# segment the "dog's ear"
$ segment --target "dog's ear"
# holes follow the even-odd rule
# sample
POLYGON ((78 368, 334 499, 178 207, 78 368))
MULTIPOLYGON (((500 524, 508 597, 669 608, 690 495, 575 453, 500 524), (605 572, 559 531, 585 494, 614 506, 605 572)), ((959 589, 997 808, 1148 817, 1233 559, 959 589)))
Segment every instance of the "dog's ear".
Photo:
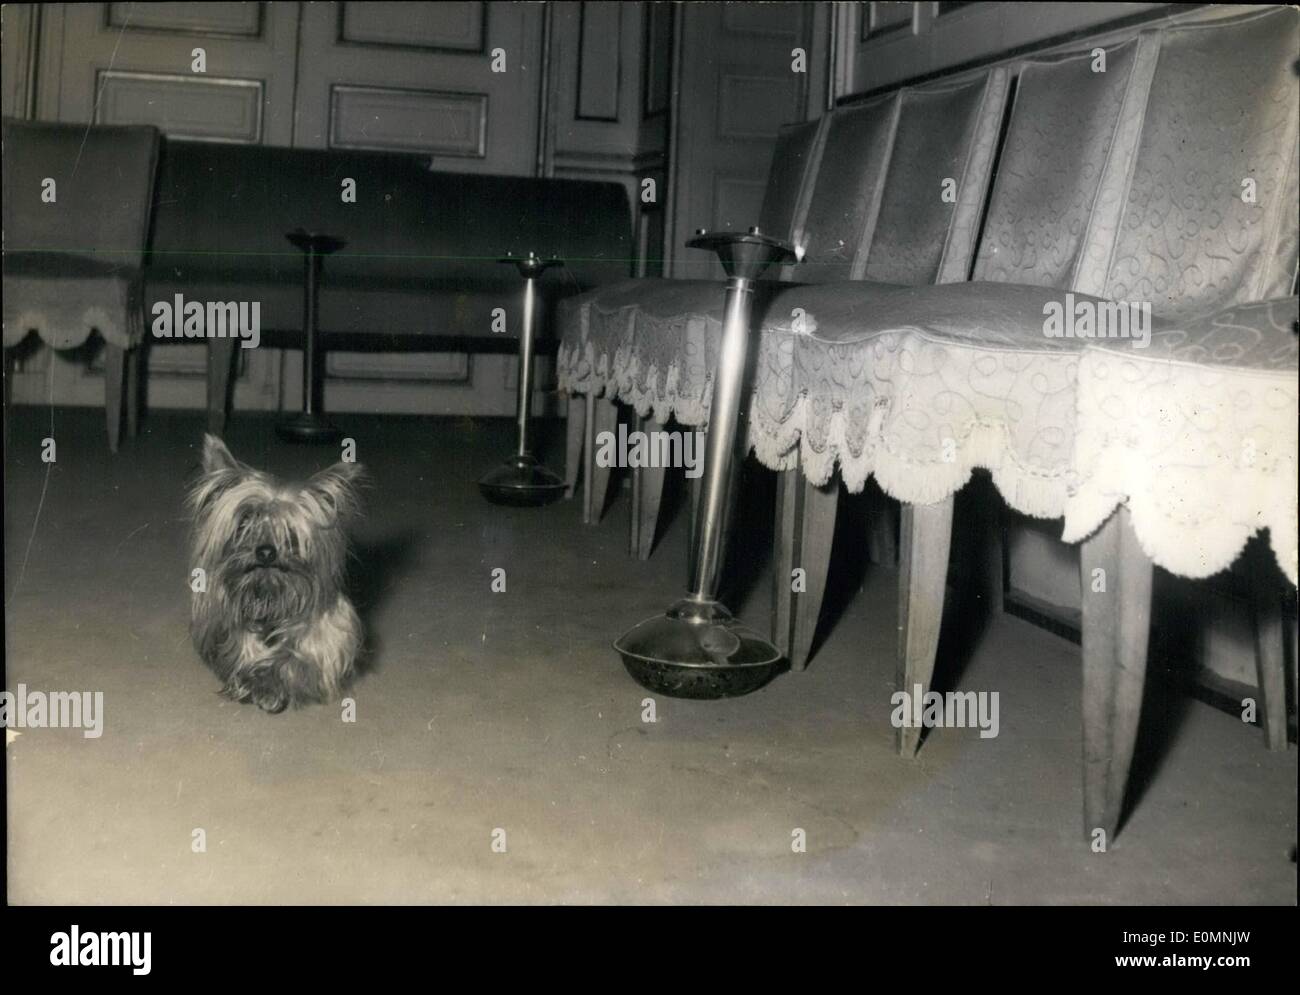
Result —
POLYGON ((341 521, 345 523, 359 512, 361 504, 359 490, 366 480, 364 467, 358 463, 341 461, 311 477, 303 492, 320 510, 319 519, 323 525, 341 521))
POLYGON ((209 474, 222 470, 243 470, 242 466, 232 455, 222 440, 209 433, 205 433, 204 438, 202 456, 202 468, 205 474, 209 474))
POLYGON ((212 434, 205 434, 201 460, 201 471, 189 490, 187 501, 196 518, 204 518, 214 501, 252 472, 250 468, 236 460, 222 441, 212 434))

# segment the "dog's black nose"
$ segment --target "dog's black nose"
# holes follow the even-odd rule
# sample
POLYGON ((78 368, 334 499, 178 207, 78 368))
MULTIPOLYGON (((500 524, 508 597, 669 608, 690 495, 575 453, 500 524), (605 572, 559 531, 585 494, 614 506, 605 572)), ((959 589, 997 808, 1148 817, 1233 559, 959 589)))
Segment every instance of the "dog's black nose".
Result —
POLYGON ((267 565, 273 563, 276 559, 277 554, 276 549, 273 545, 266 544, 256 547, 255 554, 258 564, 267 565))

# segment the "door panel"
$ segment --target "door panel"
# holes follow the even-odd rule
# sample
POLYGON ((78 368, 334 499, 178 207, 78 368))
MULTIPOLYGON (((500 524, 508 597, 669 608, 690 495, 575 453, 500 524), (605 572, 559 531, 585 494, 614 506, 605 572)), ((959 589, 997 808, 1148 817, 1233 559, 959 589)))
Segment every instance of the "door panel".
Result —
MULTIPOLYGON (((359 4, 344 2, 303 4, 300 65, 294 144, 301 147, 355 148, 424 154, 437 171, 524 175, 536 173, 541 69, 542 7, 526 4, 400 2, 359 4), (495 49, 504 51, 505 72, 492 72, 495 49)), ((468 410, 507 413, 513 403, 506 384, 510 357, 438 353, 373 354, 335 351, 328 354, 327 404, 343 411, 351 408, 414 411, 468 410)))
POLYGON ((673 155, 673 214, 668 246, 672 276, 722 279, 722 266, 704 252, 683 249, 682 244, 696 228, 743 229, 756 223, 772 152, 780 126, 817 115, 825 68, 826 41, 817 37, 815 3, 775 3, 771 4, 687 4, 680 8, 683 20, 677 69, 678 118, 673 155), (792 71, 793 49, 802 48, 806 54, 805 73, 792 71))
POLYGON ((300 62, 295 145, 306 147, 353 147, 429 153, 435 170, 529 176, 536 173, 541 66, 542 9, 539 5, 466 3, 344 3, 303 4, 301 47, 306 56, 300 62), (494 53, 502 50, 505 72, 493 72, 494 53))
MULTIPOLYGON (((156 124, 168 137, 290 146, 367 148, 421 154, 441 171, 534 175, 539 171, 539 136, 550 113, 542 91, 545 5, 500 3, 237 3, 7 4, 4 9, 4 113, 58 121, 156 124), (206 72, 192 71, 195 48, 204 49, 206 72), (503 51, 505 72, 492 73, 494 49, 503 51)), ((514 410, 515 361, 507 355, 333 353, 327 357, 327 403, 337 409, 508 414, 514 410)), ((90 364, 40 348, 19 361, 12 392, 19 402, 103 403, 102 356, 90 364)), ((234 402, 237 411, 297 405, 300 351, 264 348, 240 352, 234 402)), ((206 346, 185 343, 151 347, 146 382, 151 406, 202 408, 205 396, 206 346)), ((641 5, 574 5, 607 22, 613 12, 626 27, 641 24, 641 5)), ((571 158, 590 153, 604 167, 609 135, 580 135, 565 146, 571 158)), ((638 94, 625 86, 620 92, 619 125, 596 120, 583 125, 607 130, 641 118, 638 94)), ((623 31, 623 82, 640 80, 640 35, 623 31)), ((549 358, 538 359, 538 392, 554 382, 549 358)), ((641 169, 645 148, 628 138, 628 160, 641 169)), ((595 65, 601 60, 599 31, 587 44, 595 65)), ((593 92, 588 103, 603 114, 602 93, 593 92)), ((568 52, 551 52, 553 64, 562 64, 568 52)))
POLYGON ((297 24, 295 5, 270 3, 150 4, 51 4, 44 13, 42 80, 56 85, 39 87, 40 118, 64 121, 158 125, 168 136, 290 145, 294 86, 293 62, 282 56, 293 47, 297 24), (203 49, 205 72, 194 72, 194 49, 203 49))
MULTIPOLYGON (((40 63, 36 113, 37 119, 112 124, 153 124, 172 138, 288 145, 291 139, 294 89, 294 60, 283 55, 294 50, 298 18, 294 3, 227 3, 46 4, 40 8, 40 63), (204 72, 194 71, 195 49, 203 49, 204 72)), ((103 404, 103 351, 88 364, 41 349, 15 378, 15 398, 40 400, 52 394, 62 403, 103 404)), ((185 344, 149 345, 148 403, 155 407, 203 407, 206 390, 206 345, 185 344)), ((274 407, 279 391, 280 369, 277 349, 240 350, 234 400, 237 409, 274 407)))

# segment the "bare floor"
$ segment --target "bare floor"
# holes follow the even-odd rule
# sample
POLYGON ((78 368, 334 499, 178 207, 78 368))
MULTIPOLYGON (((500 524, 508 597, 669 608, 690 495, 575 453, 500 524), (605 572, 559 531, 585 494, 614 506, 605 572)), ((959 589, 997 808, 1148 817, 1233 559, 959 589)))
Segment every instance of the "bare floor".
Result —
MULTIPOLYGON (((7 749, 10 897, 14 903, 828 902, 913 903, 1295 903, 1296 751, 1267 753, 1260 732, 1210 707, 1156 690, 1125 824, 1104 855, 1089 850, 1081 823, 1078 647, 1006 614, 993 620, 970 648, 946 637, 941 657, 969 655, 957 678, 962 689, 1000 691, 1000 735, 981 740, 975 730, 935 730, 912 762, 893 754, 889 696, 893 689, 896 573, 870 568, 805 673, 785 673, 754 696, 716 703, 656 699, 656 723, 643 722, 647 693, 629 679, 609 644, 623 629, 666 606, 684 585, 685 525, 679 516, 648 563, 627 556, 627 496, 616 496, 600 526, 583 526, 577 501, 535 510, 485 505, 473 482, 510 449, 506 421, 343 418, 375 480, 357 551, 356 589, 374 649, 372 669, 355 686, 356 722, 331 705, 272 717, 223 701, 187 643, 188 575, 182 497, 202 433, 199 416, 156 414, 116 458, 107 454, 100 411, 17 409, 8 430, 5 491, 7 688, 104 691, 105 727, 97 740, 73 730, 11 730, 7 749), (57 439, 57 463, 40 462, 41 438, 57 439), (490 592, 495 567, 506 569, 506 592, 490 592)), ((278 444, 265 417, 236 416, 226 441, 246 461, 291 477, 324 466, 328 453, 278 444)), ((760 631, 768 627, 767 580, 755 576, 740 611, 760 631)))

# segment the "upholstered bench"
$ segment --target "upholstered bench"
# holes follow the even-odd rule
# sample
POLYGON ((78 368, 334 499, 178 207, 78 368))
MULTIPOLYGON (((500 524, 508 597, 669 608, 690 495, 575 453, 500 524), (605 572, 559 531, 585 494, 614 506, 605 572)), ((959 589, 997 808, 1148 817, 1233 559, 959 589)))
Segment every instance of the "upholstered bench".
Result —
MULTIPOLYGON (((507 322, 506 334, 493 333, 492 311, 500 307, 514 314, 522 296, 517 272, 496 262, 504 254, 558 256, 567 261, 563 274, 547 282, 547 301, 626 278, 632 269, 631 213, 625 190, 617 183, 431 172, 422 157, 386 153, 168 141, 162 153, 150 260, 145 275, 147 300, 243 300, 260 302, 263 340, 272 345, 301 345, 303 329, 303 258, 285 236, 299 227, 343 239, 345 245, 325 262, 318 314, 324 347, 356 349, 502 350, 517 339, 519 321, 507 322)), ((214 428, 224 423, 234 340, 211 339, 209 413, 214 428)))

